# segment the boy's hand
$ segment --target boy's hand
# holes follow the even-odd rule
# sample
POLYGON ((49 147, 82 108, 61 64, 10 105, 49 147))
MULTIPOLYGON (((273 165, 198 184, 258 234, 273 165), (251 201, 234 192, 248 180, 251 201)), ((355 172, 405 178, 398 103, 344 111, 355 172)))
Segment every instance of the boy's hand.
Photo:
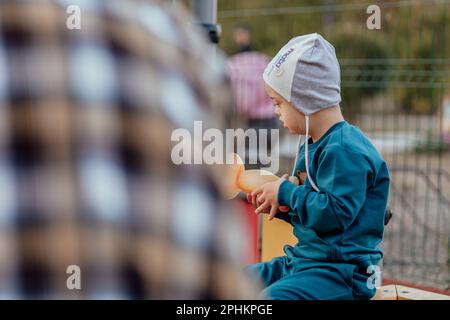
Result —
POLYGON ((260 187, 255 189, 251 194, 251 199, 254 206, 258 208, 254 212, 258 214, 270 207, 269 220, 273 219, 277 212, 279 207, 278 200, 278 191, 281 184, 284 181, 290 176, 286 174, 279 179, 273 182, 266 183, 260 187))

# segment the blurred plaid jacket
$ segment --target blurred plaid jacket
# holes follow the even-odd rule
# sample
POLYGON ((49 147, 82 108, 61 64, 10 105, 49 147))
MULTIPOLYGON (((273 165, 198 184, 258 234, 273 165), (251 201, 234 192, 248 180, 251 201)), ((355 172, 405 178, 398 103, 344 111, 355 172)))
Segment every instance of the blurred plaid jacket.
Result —
POLYGON ((170 139, 173 129, 183 127, 192 130, 194 120, 204 120, 204 126, 223 128, 226 110, 230 106, 229 93, 224 76, 208 54, 208 46, 183 10, 155 1, 110 0, 106 1, 2 1, 0 5, 0 298, 88 298, 162 298, 187 299, 210 298, 252 298, 257 291, 240 271, 240 264, 247 253, 245 232, 234 210, 221 202, 216 186, 216 172, 202 166, 174 165, 170 157, 172 145, 170 139), (81 30, 71 30, 65 25, 70 14, 65 9, 74 4, 81 7, 81 30), (81 271, 81 290, 69 290, 66 283, 71 273, 66 273, 70 265, 79 266, 81 271))

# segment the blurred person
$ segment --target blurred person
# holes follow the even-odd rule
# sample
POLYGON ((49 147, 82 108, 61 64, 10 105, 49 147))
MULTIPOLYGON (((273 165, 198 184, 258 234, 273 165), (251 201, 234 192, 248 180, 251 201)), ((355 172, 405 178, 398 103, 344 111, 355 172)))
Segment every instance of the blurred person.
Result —
MULTIPOLYGON (((271 140, 270 130, 279 128, 278 122, 274 116, 272 103, 265 92, 262 77, 263 71, 269 62, 269 58, 264 54, 254 50, 252 46, 251 31, 250 27, 244 24, 240 24, 235 27, 233 34, 233 38, 238 48, 237 53, 229 58, 228 65, 228 73, 232 87, 236 117, 238 122, 238 126, 242 126, 246 129, 264 129, 268 130, 267 150, 270 152, 272 143, 279 143, 271 140)), ((260 142, 258 133, 258 149, 253 151, 259 153, 260 142)))
POLYGON ((234 28, 233 33, 233 39, 237 47, 237 53, 249 52, 253 51, 252 45, 251 30, 251 29, 248 25, 244 24, 239 24, 234 28))
POLYGON ((189 16, 180 7, 168 9, 162 1, 1 1, 0 9, 0 299, 49 298, 99 298, 226 299, 255 298, 255 285, 240 272, 247 239, 237 216, 220 200, 216 172, 202 166, 174 165, 171 160, 171 132, 178 127, 192 128, 193 120, 203 120, 205 127, 224 127, 226 108, 229 104, 225 77, 205 54, 207 45, 191 24, 189 16), (69 30, 66 26, 66 7, 73 4, 81 6, 81 29, 69 30), (80 267, 80 287, 73 288, 71 266, 80 267))
POLYGON ((298 151, 293 174, 304 183, 298 185, 288 180, 286 175, 274 182, 267 183, 253 191, 249 198, 256 209, 256 213, 269 212, 269 219, 278 216, 291 224, 298 243, 294 246, 285 245, 284 249, 285 255, 269 261, 249 266, 246 270, 262 279, 266 287, 260 294, 264 297, 287 300, 296 299, 370 299, 375 295, 376 287, 381 284, 380 263, 384 254, 380 246, 383 240, 384 226, 390 181, 388 169, 385 161, 364 133, 344 120, 340 107, 340 69, 334 47, 318 33, 294 37, 283 47, 268 65, 264 73, 266 89, 275 106, 275 113, 286 128, 294 135, 306 135, 307 139, 298 151), (277 211, 281 205, 290 207, 290 211, 286 214, 277 211), (305 181, 300 175, 306 172, 305 181))

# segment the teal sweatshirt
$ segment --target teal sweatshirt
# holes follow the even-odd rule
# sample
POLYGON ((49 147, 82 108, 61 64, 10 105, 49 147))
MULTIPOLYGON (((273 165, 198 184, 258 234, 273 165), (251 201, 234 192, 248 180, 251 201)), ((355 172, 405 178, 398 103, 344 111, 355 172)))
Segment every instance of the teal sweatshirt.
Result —
MULTIPOLYGON (((388 198, 390 180, 387 165, 370 141, 358 128, 343 121, 334 125, 316 142, 309 141, 309 169, 311 177, 321 192, 315 192, 307 178, 304 185, 298 186, 289 181, 284 181, 280 186, 278 193, 279 205, 287 205, 291 209, 287 216, 294 229, 294 233, 299 242, 294 247, 286 246, 285 251, 288 256, 324 261, 351 263, 364 267, 379 262, 383 255, 380 245, 383 239, 384 219, 388 198)), ((295 170, 296 176, 305 171, 304 145, 300 148, 295 170)))

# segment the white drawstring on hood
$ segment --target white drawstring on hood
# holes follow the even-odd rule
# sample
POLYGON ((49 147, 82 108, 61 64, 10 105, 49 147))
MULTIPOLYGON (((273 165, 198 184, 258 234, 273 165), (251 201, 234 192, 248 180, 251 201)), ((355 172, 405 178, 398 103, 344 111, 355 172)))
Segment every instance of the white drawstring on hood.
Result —
MULTIPOLYGON (((308 179, 312 187, 316 192, 320 192, 320 190, 311 177, 309 171, 309 152, 308 148, 309 134, 309 116, 305 116, 306 122, 305 146, 305 166, 307 175, 307 179, 308 179)), ((291 175, 295 177, 295 170, 298 159, 298 157, 301 147, 303 135, 299 135, 299 136, 297 147, 296 151, 297 150, 291 175)))
POLYGON ((313 189, 317 192, 321 191, 319 189, 311 177, 309 171, 309 152, 308 148, 309 142, 308 144, 309 138, 309 116, 305 116, 306 120, 306 132, 305 151, 305 165, 306 169, 307 177, 313 189))

